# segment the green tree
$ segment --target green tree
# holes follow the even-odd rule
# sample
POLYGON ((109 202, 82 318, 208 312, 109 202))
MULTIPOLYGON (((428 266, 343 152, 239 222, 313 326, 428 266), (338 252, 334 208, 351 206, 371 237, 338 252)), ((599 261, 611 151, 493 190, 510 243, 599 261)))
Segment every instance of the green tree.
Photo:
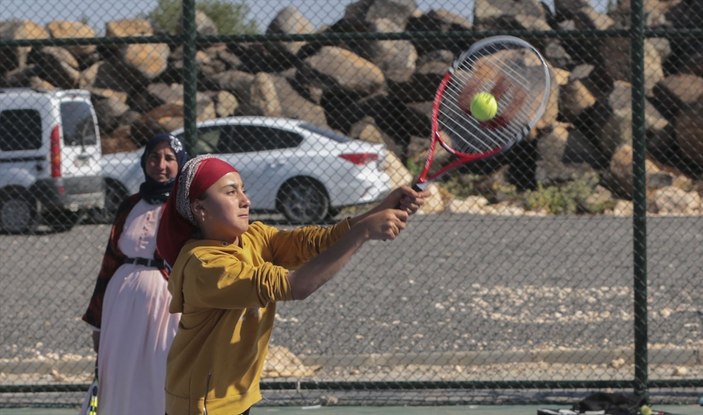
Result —
MULTIPOLYGON (((214 23, 218 30, 218 33, 223 35, 234 34, 254 34, 259 32, 255 21, 247 17, 249 13, 249 9, 247 5, 243 3, 232 3, 225 0, 198 0, 196 3, 196 9, 207 15, 214 23)), ((173 34, 178 33, 181 25, 182 0, 158 0, 157 6, 147 15, 154 27, 161 31, 173 34)))

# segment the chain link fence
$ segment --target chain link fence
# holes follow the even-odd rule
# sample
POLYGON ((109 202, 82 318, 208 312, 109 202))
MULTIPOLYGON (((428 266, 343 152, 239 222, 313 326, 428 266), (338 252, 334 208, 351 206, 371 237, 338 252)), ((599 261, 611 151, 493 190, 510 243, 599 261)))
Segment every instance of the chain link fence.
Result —
POLYGON ((591 3, 586 1, 435 1, 393 0, 259 2, 151 0, 118 2, 70 0, 56 2, 10 1, 0 13, 0 353, 0 406, 41 405, 78 406, 91 378, 95 358, 87 325, 80 320, 92 291, 116 207, 127 196, 136 192, 144 176, 138 162, 143 144, 158 131, 180 135, 190 154, 219 152, 241 170, 258 219, 283 226, 305 223, 329 223, 366 207, 396 185, 410 183, 424 159, 430 128, 429 115, 434 92, 449 63, 474 40, 493 34, 514 34, 535 43, 551 63, 556 83, 549 108, 529 139, 504 155, 469 166, 434 183, 432 199, 398 241, 370 244, 330 283, 308 301, 280 305, 262 386, 268 404, 443 404, 558 400, 579 390, 632 389, 662 400, 703 393, 702 205, 703 141, 703 6, 696 0, 591 3))

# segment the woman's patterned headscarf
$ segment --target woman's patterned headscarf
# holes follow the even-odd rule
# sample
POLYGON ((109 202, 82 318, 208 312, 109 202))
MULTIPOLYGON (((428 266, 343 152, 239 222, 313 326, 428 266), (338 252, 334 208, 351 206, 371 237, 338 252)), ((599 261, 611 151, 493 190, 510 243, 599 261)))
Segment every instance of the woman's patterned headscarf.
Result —
POLYGON ((166 260, 169 264, 173 265, 182 247, 193 235, 198 228, 190 206, 192 202, 202 196, 206 190, 227 173, 238 171, 228 163, 212 155, 200 155, 186 162, 176 180, 176 184, 166 203, 161 218, 157 238, 157 250, 160 256, 166 260))

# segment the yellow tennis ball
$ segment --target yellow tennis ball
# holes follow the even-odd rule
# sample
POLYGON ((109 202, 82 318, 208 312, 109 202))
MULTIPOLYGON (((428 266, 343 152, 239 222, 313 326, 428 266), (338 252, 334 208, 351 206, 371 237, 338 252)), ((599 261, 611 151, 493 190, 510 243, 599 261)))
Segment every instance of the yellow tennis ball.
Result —
POLYGON ((470 106, 470 111, 473 117, 482 122, 491 120, 496 116, 498 108, 498 104, 494 96, 487 92, 480 92, 475 94, 472 98, 470 106))

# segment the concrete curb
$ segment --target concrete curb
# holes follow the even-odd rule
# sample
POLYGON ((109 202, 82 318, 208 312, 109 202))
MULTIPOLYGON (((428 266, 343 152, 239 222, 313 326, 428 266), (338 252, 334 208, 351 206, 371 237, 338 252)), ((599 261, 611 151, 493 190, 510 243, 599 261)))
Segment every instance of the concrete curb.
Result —
MULTIPOLYGON (((621 348, 610 350, 559 350, 537 351, 481 352, 446 352, 428 353, 340 355, 330 356, 315 355, 298 357, 305 366, 342 367, 406 366, 411 365, 436 366, 475 366, 498 365, 521 363, 538 363, 574 365, 606 365, 618 361, 622 365, 635 363, 633 349, 621 348)), ((30 374, 35 373, 46 374, 56 371, 63 375, 75 376, 89 374, 95 363, 95 357, 73 357, 70 361, 48 359, 0 360, 0 374, 10 375, 30 374)), ((669 348, 648 350, 648 363, 652 365, 668 365, 691 366, 703 365, 703 349, 680 349, 669 348)))
MULTIPOLYGON (((306 365, 313 366, 395 366, 410 365, 453 366, 457 365, 474 366, 494 365, 518 363, 582 364, 592 364, 597 365, 608 364, 616 360, 622 359, 623 364, 634 364, 634 349, 623 348, 610 350, 559 350, 537 351, 479 352, 442 352, 432 353, 380 354, 343 355, 331 356, 299 356, 300 360, 306 365)), ((703 365, 703 349, 678 349, 671 348, 649 350, 647 362, 651 365, 703 365)))

